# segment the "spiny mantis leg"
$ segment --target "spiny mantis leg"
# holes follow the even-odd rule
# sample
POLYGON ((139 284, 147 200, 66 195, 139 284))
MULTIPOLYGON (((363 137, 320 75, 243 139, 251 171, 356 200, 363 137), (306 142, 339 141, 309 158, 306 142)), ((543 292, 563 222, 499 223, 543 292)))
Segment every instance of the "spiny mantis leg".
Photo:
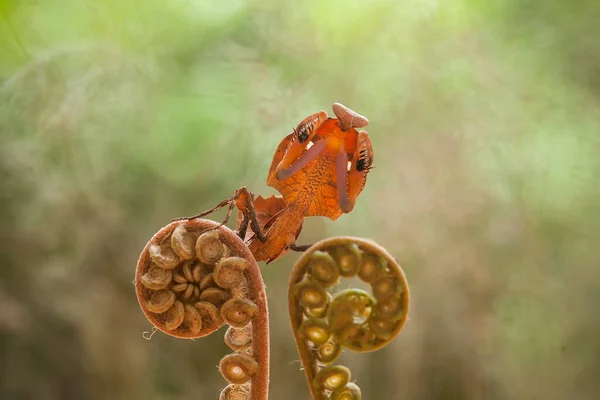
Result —
POLYGON ((227 223, 235 206, 242 212, 243 217, 238 234, 243 240, 249 223, 256 236, 261 242, 265 242, 267 239, 261 231, 254 207, 252 194, 248 191, 246 187, 243 187, 238 189, 233 196, 222 201, 216 206, 195 216, 175 218, 172 222, 177 221, 194 219, 204 217, 221 208, 228 205, 228 210, 225 218, 220 225, 211 229, 217 229, 218 227, 227 223))
POLYGON ((239 227, 237 231, 237 235, 243 240, 245 240, 245 238, 249 222, 250 219, 248 218, 244 215, 242 218, 242 220, 239 227))
POLYGON ((312 245, 299 245, 293 244, 290 248, 291 250, 299 252, 303 252, 309 249, 312 245))
POLYGON ((248 191, 246 187, 242 187, 236 191, 235 197, 236 197, 235 201, 237 208, 243 213, 243 217, 238 234, 243 240, 249 223, 252 231, 254 232, 256 236, 261 242, 265 242, 267 239, 262 232, 257 218, 253 200, 253 195, 248 191))
MULTIPOLYGON (((216 206, 212 208, 197 215, 186 217, 181 217, 173 219, 171 222, 186 220, 190 220, 204 217, 229 204, 230 209, 232 208, 232 204, 235 205, 236 194, 233 196, 222 201, 216 206)), ((230 211, 228 211, 227 218, 222 224, 224 224, 229 220, 230 211)))

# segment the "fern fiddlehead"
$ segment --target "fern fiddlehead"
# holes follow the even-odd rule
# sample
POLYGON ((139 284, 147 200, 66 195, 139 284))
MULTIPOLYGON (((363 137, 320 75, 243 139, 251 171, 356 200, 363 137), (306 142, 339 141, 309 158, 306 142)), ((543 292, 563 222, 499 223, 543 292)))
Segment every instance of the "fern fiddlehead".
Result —
MULTIPOLYGON (((264 284, 256 262, 243 242, 233 231, 212 221, 201 219, 195 219, 182 222, 173 222, 156 233, 143 250, 136 269, 136 293, 144 314, 156 328, 171 336, 191 339, 207 336, 226 324, 230 325, 223 340, 235 352, 222 358, 218 368, 229 384, 221 393, 220 400, 267 400, 269 380, 269 345, 268 314, 264 284)), ((385 346, 398 335, 407 320, 409 305, 409 288, 404 274, 398 263, 384 248, 372 241, 353 237, 334 237, 316 243, 303 254, 294 266, 288 288, 289 313, 297 347, 312 397, 316 400, 358 400, 362 398, 361 390, 352 380, 350 368, 335 364, 344 348, 360 352, 375 351, 385 346), (333 290, 342 278, 357 277, 370 286, 370 292, 359 289, 333 290)))
POLYGON ((221 359, 219 370, 229 384, 221 393, 220 400, 268 400, 269 356, 268 313, 264 283, 255 259, 241 239, 231 230, 212 221, 203 219, 194 219, 181 222, 173 222, 156 233, 141 252, 136 271, 136 293, 141 307, 148 320, 158 329, 171 336, 190 339, 204 337, 219 329, 224 323, 229 325, 224 342, 235 352, 221 359))
POLYGON ((404 274, 398 263, 384 248, 372 241, 353 237, 335 237, 320 241, 307 250, 297 262, 292 272, 288 289, 289 313, 299 354, 313 400, 358 400, 362 398, 359 387, 351 381, 351 371, 346 367, 334 364, 344 348, 360 352, 376 351, 387 345, 402 329, 407 319, 409 306, 409 288, 404 274), (331 289, 343 278, 349 278, 357 276, 371 287, 371 293, 358 289, 348 289, 332 294, 331 289))

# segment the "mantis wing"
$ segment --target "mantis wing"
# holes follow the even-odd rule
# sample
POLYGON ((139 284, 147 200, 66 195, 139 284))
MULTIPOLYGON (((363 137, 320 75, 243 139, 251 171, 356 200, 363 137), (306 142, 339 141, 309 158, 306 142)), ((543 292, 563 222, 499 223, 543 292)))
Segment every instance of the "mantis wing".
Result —
POLYGON ((295 202, 297 207, 303 210, 303 215, 298 217, 323 216, 335 220, 343 213, 348 213, 353 209, 357 198, 366 184, 366 176, 372 164, 373 150, 366 131, 359 132, 351 125, 342 131, 337 118, 326 118, 326 113, 318 112, 304 119, 293 132, 286 136, 279 145, 273 158, 267 180, 267 184, 281 192, 287 206, 295 202), (304 141, 300 140, 299 132, 305 132, 304 141))
POLYGON ((288 205, 296 201, 299 195, 308 191, 313 192, 308 196, 300 196, 304 200, 310 197, 311 201, 308 205, 308 215, 317 215, 329 217, 333 219, 337 218, 341 213, 336 197, 337 193, 335 189, 335 165, 327 154, 327 138, 319 136, 315 142, 310 141, 315 137, 315 132, 329 132, 337 121, 333 118, 327 118, 324 122, 314 129, 309 139, 301 145, 295 135, 299 128, 284 138, 276 150, 267 179, 267 184, 280 192, 288 205), (316 172, 319 176, 318 181, 311 178, 316 172))

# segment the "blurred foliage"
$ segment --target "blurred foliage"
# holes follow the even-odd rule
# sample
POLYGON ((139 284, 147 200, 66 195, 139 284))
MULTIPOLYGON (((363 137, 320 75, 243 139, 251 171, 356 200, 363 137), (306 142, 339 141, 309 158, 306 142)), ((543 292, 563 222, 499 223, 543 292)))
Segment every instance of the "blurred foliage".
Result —
MULTIPOLYGON (((327 236, 346 234, 375 238, 400 260, 412 285, 413 307, 407 328, 393 344, 376 354, 344 356, 367 399, 597 399, 600 395, 600 316, 596 308, 600 301, 600 106, 600 3, 596 1, 466 0, 437 1, 348 0, 288 2, 275 1, 131 0, 0 0, 0 399, 213 399, 225 385, 214 367, 227 350, 218 335, 192 343, 158 335, 144 341, 141 333, 150 328, 138 307, 131 282, 139 252, 152 234, 174 217, 193 214, 213 206, 243 184, 256 193, 273 194, 264 181, 275 145, 305 116, 338 101, 369 117, 376 165, 354 211, 335 222, 319 218, 308 219, 300 241, 305 244, 327 236)), ((292 254, 263 269, 270 298, 272 337, 272 399, 307 399, 308 393, 297 359, 284 302, 289 271, 297 255, 292 254)))

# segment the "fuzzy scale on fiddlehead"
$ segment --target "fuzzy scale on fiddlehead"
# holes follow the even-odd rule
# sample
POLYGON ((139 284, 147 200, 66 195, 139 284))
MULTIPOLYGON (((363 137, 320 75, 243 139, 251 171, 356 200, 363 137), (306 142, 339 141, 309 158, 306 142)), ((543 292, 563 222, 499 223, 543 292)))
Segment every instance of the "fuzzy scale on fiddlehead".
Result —
POLYGON ((343 347, 360 352, 375 351, 387 345, 401 330, 406 322, 409 306, 409 292, 405 275, 396 260, 383 248, 374 242, 354 237, 337 237, 321 241, 312 246, 298 261, 293 269, 288 291, 289 311, 297 346, 313 400, 358 400, 362 398, 359 387, 351 381, 351 373, 347 367, 333 364, 341 353, 343 347), (328 291, 344 277, 350 278, 356 276, 369 285, 372 293, 357 289, 349 289, 332 294, 328 291))
POLYGON ((173 222, 157 232, 143 250, 136 269, 136 291, 139 303, 147 319, 158 329, 171 336, 190 339, 204 337, 214 332, 225 323, 230 325, 224 340, 235 353, 223 357, 219 365, 219 371, 230 384, 221 393, 220 400, 268 400, 269 350, 268 314, 264 284, 255 259, 241 239, 231 230, 212 221, 201 219, 193 219, 179 222, 173 222))

